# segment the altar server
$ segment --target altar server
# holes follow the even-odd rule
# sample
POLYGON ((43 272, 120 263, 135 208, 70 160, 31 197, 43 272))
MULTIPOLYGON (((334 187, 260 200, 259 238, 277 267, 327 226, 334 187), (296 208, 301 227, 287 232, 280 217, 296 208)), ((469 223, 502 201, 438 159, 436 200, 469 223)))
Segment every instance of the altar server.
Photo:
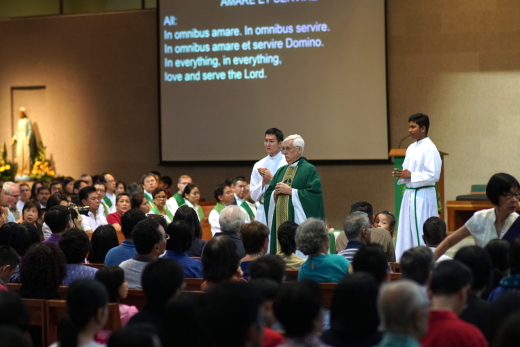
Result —
POLYGON ((436 188, 435 184, 439 181, 442 163, 440 155, 436 147, 428 136, 428 132, 430 123, 427 115, 419 113, 408 117, 410 138, 417 140, 408 147, 402 170, 395 168, 392 175, 398 179, 398 184, 407 184, 402 202, 397 232, 396 251, 396 261, 399 262, 402 255, 405 251, 413 247, 424 245, 422 226, 428 217, 438 216, 436 188))
POLYGON ((276 128, 271 128, 266 130, 264 140, 264 147, 268 155, 256 163, 253 168, 250 181, 250 195, 253 201, 260 203, 255 214, 255 220, 267 225, 264 208, 264 194, 274 175, 280 167, 287 165, 284 155, 281 152, 281 148, 283 141, 283 132, 276 128))

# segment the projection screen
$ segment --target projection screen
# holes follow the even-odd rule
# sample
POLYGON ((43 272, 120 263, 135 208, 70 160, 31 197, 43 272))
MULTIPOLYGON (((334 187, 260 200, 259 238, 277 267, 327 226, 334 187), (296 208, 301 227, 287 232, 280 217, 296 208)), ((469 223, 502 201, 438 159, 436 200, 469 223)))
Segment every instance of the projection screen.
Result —
POLYGON ((281 129, 285 135, 300 134, 305 140, 305 156, 310 160, 375 160, 388 158, 388 139, 385 38, 385 4, 382 0, 158 0, 158 22, 161 162, 196 161, 242 161, 257 160, 265 155, 262 147, 263 135, 266 129, 273 127, 281 129))

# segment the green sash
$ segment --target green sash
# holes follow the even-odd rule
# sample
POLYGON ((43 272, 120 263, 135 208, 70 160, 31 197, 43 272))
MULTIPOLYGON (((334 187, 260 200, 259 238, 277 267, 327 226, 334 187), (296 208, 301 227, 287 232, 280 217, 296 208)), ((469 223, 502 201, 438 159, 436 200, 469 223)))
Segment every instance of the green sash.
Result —
POLYGON ((255 215, 251 209, 248 203, 247 203, 245 199, 240 206, 241 207, 246 211, 249 216, 252 222, 254 219, 255 215))
POLYGON ((154 204, 152 197, 150 197, 147 193, 143 193, 143 194, 146 198, 147 199, 149 204, 150 204, 151 208, 155 205, 154 204))
POLYGON ((177 204, 179 207, 185 204, 184 198, 178 193, 178 192, 174 194, 173 197, 176 200, 177 204))
MULTIPOLYGON (((170 221, 170 222, 173 221, 173 217, 172 213, 168 210, 166 206, 163 209, 170 221)), ((162 215, 156 206, 154 205, 151 209, 151 211, 158 215, 162 215)))
POLYGON ((205 216, 203 210, 201 206, 198 206, 198 209, 197 209, 200 220, 203 221, 201 220, 205 218, 205 216))
POLYGON ((103 207, 105 214, 105 219, 108 216, 109 212, 109 210, 107 206, 104 202, 103 200, 101 203, 101 204, 103 207))
POLYGON ((104 203, 110 208, 114 205, 113 204, 111 200, 105 195, 103 199, 104 203))
POLYGON ((415 188, 406 187, 406 189, 410 190, 414 190, 414 213, 416 230, 416 234, 418 245, 419 246, 421 246, 421 241, 419 237, 419 234, 418 229, 419 231, 417 212, 416 208, 417 204, 417 191, 421 189, 430 188, 436 188, 436 185, 429 185, 431 186, 426 186, 415 188))
MULTIPOLYGON (((298 170, 292 179, 291 187, 298 190, 298 196, 303 208, 305 214, 307 218, 313 217, 320 219, 325 219, 321 182, 317 171, 315 167, 302 158, 297 165, 298 170)), ((279 195, 275 201, 275 212, 273 216, 269 216, 269 208, 271 194, 273 194, 276 184, 285 180, 285 174, 290 166, 286 165, 278 169, 264 195, 264 203, 266 214, 266 219, 271 225, 270 253, 275 254, 277 250, 277 227, 285 221, 294 221, 294 207, 292 201, 292 196, 284 195, 279 195), (287 204, 287 211, 283 207, 279 211, 277 207, 279 203, 287 204), (288 218, 279 223, 278 220, 278 215, 282 218, 288 218), (284 196, 287 198, 279 199, 284 196), (272 218, 271 222, 268 218, 272 218), (282 201, 287 199, 287 202, 282 201)))

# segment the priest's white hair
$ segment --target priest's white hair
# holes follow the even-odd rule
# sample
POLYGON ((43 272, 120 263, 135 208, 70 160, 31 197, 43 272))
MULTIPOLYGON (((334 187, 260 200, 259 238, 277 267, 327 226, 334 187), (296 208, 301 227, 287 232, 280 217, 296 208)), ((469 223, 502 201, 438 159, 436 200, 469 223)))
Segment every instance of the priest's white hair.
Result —
POLYGON ((303 139, 300 135, 296 134, 292 134, 294 135, 290 135, 285 138, 284 141, 293 140, 293 146, 296 147, 300 147, 302 148, 302 152, 301 155, 303 155, 303 154, 305 143, 303 139))

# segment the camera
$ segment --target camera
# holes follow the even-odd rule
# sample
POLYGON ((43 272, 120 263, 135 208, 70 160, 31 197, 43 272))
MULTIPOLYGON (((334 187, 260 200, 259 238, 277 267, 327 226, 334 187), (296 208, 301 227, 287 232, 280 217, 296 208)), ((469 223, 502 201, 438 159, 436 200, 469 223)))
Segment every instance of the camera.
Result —
POLYGON ((78 216, 78 213, 82 215, 88 216, 89 208, 89 206, 79 207, 77 207, 77 205, 73 203, 71 203, 68 208, 71 215, 71 219, 74 220, 76 220, 78 216))

